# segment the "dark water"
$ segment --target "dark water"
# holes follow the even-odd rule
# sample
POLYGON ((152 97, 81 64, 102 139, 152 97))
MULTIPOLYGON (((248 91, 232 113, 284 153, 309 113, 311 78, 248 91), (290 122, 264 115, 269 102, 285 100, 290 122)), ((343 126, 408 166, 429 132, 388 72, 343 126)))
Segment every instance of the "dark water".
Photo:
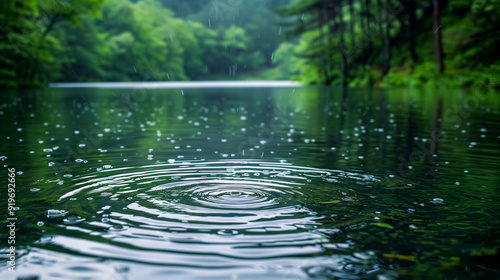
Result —
POLYGON ((26 276, 38 276, 30 279, 431 279, 499 279, 500 217, 500 149, 500 96, 484 90, 348 90, 318 88, 130 89, 70 89, 58 88, 34 92, 2 92, 0 105, 1 135, 0 159, 3 167, 0 178, 2 191, 0 205, 2 212, 0 279, 22 279, 26 276), (7 190, 8 168, 16 168, 16 273, 8 271, 7 190))

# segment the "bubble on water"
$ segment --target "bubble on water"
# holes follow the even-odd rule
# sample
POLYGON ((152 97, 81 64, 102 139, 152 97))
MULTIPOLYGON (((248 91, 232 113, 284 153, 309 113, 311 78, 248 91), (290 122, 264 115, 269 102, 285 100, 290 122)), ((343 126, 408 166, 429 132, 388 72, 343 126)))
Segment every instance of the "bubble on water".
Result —
POLYGON ((169 158, 168 163, 173 164, 175 161, 175 159, 170 159, 169 158))
POLYGON ((119 224, 115 225, 111 226, 113 227, 108 228, 108 231, 116 232, 119 231, 123 231, 128 229, 128 226, 120 225, 122 224, 119 224))
POLYGON ((77 224, 82 222, 86 219, 79 216, 71 216, 73 217, 69 217, 63 220, 64 223, 67 224, 77 224))
POLYGON ((55 218, 65 216, 68 212, 69 211, 62 210, 58 210, 50 209, 52 210, 47 210, 46 214, 47 218, 55 218))
POLYGON ((80 134, 80 131, 79 130, 75 130, 74 133, 75 134, 80 134))
POLYGON ((431 202, 431 203, 438 204, 443 204, 444 202, 444 200, 440 198, 434 198, 431 202))
POLYGON ((30 191, 33 192, 37 192, 41 190, 38 188, 31 188, 30 191))

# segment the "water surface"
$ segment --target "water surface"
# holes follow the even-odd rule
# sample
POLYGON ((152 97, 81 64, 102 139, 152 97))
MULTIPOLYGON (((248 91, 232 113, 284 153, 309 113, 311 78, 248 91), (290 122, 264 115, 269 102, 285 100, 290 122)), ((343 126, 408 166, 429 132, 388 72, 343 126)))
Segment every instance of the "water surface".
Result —
MULTIPOLYGON (((415 90, 346 90, 314 87, 295 87, 291 84, 282 87, 224 88, 161 88, 137 86, 130 88, 54 88, 46 90, 2 93, 0 106, 1 138, 0 159, 5 171, 1 178, 3 187, 7 185, 7 166, 17 170, 17 192, 16 274, 6 270, 6 232, 2 231, 1 279, 21 279, 26 276, 36 276, 40 279, 484 279, 498 279, 499 213, 500 100, 496 94, 482 90, 419 91, 415 90)), ((2 199, 0 206, 6 210, 6 200, 2 199)))

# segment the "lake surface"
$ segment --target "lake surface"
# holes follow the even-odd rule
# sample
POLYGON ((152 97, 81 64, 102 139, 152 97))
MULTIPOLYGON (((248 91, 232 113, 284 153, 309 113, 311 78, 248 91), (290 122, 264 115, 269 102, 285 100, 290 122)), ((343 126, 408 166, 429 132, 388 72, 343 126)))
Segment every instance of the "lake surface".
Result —
POLYGON ((3 229, 8 222, 6 191, 9 167, 16 169, 16 273, 8 271, 7 230, 1 230, 0 279, 288 279, 499 279, 500 217, 500 96, 486 90, 350 90, 284 85, 284 87, 222 88, 160 88, 136 86, 132 88, 54 88, 36 91, 2 92, 0 105, 1 135, 0 160, 3 167, 0 178, 3 192, 0 203, 3 229))

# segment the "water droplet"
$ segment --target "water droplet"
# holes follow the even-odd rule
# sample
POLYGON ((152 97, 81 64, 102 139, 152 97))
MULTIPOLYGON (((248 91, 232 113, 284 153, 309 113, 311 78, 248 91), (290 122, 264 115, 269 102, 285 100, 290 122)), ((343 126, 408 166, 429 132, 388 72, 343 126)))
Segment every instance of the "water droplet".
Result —
POLYGON ((46 214, 48 218, 54 218, 61 217, 67 214, 68 212, 69 211, 59 210, 50 209, 52 210, 47 210, 46 214))
POLYGON ((67 224, 77 224, 84 221, 86 219, 79 216, 72 216, 74 217, 69 217, 63 220, 64 223, 67 224))
POLYGON ((440 198, 434 198, 431 202, 431 203, 438 204, 443 204, 444 202, 444 200, 440 198))

